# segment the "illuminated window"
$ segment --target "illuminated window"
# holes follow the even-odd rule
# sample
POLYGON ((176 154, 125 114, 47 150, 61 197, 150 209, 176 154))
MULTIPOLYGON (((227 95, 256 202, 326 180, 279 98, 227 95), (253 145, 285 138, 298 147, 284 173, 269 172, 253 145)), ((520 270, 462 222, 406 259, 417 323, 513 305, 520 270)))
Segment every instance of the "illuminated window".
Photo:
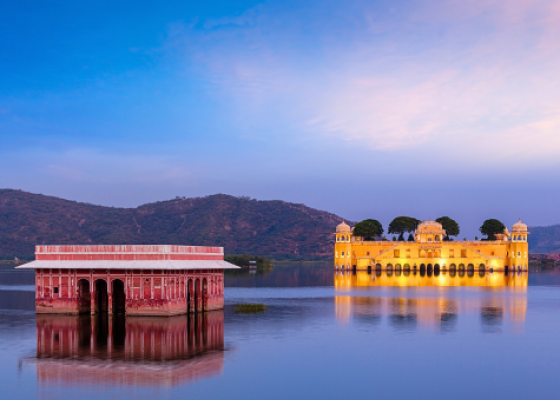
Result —
POLYGON ((454 249, 450 249, 449 252, 449 258, 454 258, 454 249))
POLYGON ((394 258, 400 258, 400 250, 396 249, 395 251, 394 249, 394 258))
POLYGON ((494 256, 495 254, 494 250, 493 252, 492 250, 491 255, 494 256))
POLYGON ((467 257, 467 253, 466 249, 462 249, 461 252, 461 258, 465 258, 467 257))

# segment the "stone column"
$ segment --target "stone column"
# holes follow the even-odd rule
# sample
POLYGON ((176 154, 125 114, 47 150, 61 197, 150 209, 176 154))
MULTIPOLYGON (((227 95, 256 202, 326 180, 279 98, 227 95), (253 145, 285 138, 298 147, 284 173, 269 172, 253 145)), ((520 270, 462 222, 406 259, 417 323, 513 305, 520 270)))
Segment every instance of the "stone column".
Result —
POLYGON ((107 302, 108 300, 107 309, 108 315, 112 315, 113 314, 113 310, 112 291, 112 284, 110 276, 108 276, 107 279, 107 302))
POLYGON ((93 315, 97 313, 98 313, 98 302, 96 288, 96 282, 92 278, 90 286, 91 302, 91 314, 93 315))

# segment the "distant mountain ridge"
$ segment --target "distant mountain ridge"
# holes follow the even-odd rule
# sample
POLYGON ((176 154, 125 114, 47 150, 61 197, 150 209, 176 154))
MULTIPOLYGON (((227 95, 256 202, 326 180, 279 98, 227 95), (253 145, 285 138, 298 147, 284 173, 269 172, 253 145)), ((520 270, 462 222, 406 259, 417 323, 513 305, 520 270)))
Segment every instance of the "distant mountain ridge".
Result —
MULTIPOLYGON (((224 246, 226 254, 239 254, 248 253, 278 260, 324 260, 333 259, 335 227, 343 220, 339 216, 298 204, 281 201, 260 201, 220 194, 197 198, 181 198, 142 205, 136 208, 120 208, 99 206, 11 189, 0 189, 0 259, 32 258, 35 244, 163 244, 224 246)), ((560 253, 560 224, 546 227, 530 227, 529 246, 531 253, 560 253)))
POLYGON ((17 257, 28 259, 33 258, 35 244, 163 244, 224 246, 226 254, 239 254, 248 253, 276 259, 316 260, 333 258, 334 228, 342 221, 341 217, 298 204, 281 201, 260 201, 220 194, 197 198, 181 198, 142 205, 136 208, 120 208, 99 206, 11 189, 0 189, 0 259, 17 257))
POLYGON ((560 224, 544 227, 529 227, 528 229, 530 233, 528 237, 529 247, 531 253, 560 253, 560 224))

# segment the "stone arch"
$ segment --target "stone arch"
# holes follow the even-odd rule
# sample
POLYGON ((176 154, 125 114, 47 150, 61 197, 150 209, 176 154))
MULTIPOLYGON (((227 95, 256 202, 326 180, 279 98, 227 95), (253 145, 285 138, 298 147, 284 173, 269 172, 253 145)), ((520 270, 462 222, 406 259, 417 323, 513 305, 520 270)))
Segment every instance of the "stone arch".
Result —
POLYGON ((104 313, 108 312, 109 301, 108 298, 108 285, 106 280, 102 279, 97 279, 94 281, 95 295, 95 301, 94 299, 95 308, 93 311, 96 313, 104 313))
POLYGON ((479 265, 479 271, 485 271, 486 267, 485 264, 481 263, 479 265))
POLYGON ((408 264, 404 264, 403 269, 405 271, 410 271, 410 265, 408 264))
POLYGON ((401 264, 396 264, 395 266, 395 270, 397 271, 401 271, 402 269, 402 268, 401 264))
POLYGON ((77 289, 78 311, 80 313, 91 313, 91 295, 90 284, 89 280, 83 278, 78 280, 77 285, 77 289))
POLYGON ((455 271, 457 267, 456 268, 456 264, 452 263, 451 265, 450 263, 449 270, 451 271, 455 271))
POLYGON ((467 270, 471 271, 470 270, 474 271, 474 265, 471 263, 469 263, 467 267, 467 270))
POLYGON ((459 271, 463 271, 465 270, 465 266, 462 262, 461 264, 459 264, 458 269, 459 271))
POLYGON ((191 314, 194 310, 193 311, 194 303, 194 286, 193 279, 189 278, 187 282, 187 302, 186 300, 187 306, 187 312, 191 314))
POLYGON ((126 300, 125 287, 124 282, 120 279, 113 279, 111 285, 112 283, 112 288, 111 292, 112 298, 112 310, 113 314, 124 314, 126 309, 126 300))
POLYGON ((392 271, 393 269, 393 265, 390 263, 389 262, 386 266, 386 270, 389 271, 389 270, 392 271))
POLYGON ((378 262, 375 266, 376 270, 380 270, 382 269, 382 265, 379 263, 378 262))

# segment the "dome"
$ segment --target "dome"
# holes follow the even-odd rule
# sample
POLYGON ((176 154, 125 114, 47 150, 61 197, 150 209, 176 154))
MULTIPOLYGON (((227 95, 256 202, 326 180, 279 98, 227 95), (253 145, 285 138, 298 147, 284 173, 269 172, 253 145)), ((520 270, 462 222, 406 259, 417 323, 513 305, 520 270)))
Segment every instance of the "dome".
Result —
POLYGON ((343 220, 341 224, 337 225, 336 229, 336 233, 351 233, 351 229, 350 226, 345 223, 344 220, 343 220))
POLYGON ((437 234, 445 234, 445 232, 441 224, 435 221, 423 221, 418 225, 415 233, 418 234, 426 233, 437 234))
POLYGON ((513 225, 512 229, 512 233, 527 233, 527 225, 521 222, 520 218, 519 221, 513 225))

